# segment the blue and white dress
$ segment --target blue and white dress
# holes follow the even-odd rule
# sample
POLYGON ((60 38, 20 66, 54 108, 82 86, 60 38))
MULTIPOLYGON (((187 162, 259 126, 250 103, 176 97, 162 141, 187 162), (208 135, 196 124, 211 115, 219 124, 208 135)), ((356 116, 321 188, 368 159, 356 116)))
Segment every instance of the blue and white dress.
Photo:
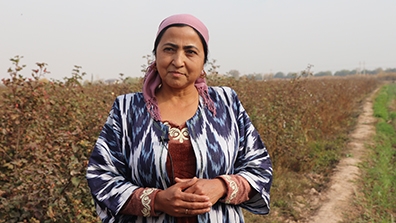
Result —
MULTIPOLYGON (((142 93, 131 93, 117 97, 110 112, 109 116, 100 134, 90 158, 86 175, 96 207, 99 216, 103 222, 129 222, 166 223, 174 222, 174 218, 164 213, 154 217, 132 216, 123 215, 119 212, 132 193, 138 188, 147 187, 165 189, 172 184, 166 170, 166 164, 168 152, 167 148, 168 126, 157 120, 153 119, 147 110, 142 93)), ((186 122, 196 160, 196 177, 201 178, 212 179, 221 175, 238 174, 245 178, 258 193, 251 199, 239 205, 232 205, 219 202, 213 205, 210 212, 198 216, 198 222, 244 222, 242 207, 255 214, 265 214, 269 213, 270 197, 270 189, 272 181, 272 164, 265 146, 235 92, 230 87, 209 87, 209 94, 215 105, 216 111, 216 116, 205 106, 201 97, 196 114, 186 122)))

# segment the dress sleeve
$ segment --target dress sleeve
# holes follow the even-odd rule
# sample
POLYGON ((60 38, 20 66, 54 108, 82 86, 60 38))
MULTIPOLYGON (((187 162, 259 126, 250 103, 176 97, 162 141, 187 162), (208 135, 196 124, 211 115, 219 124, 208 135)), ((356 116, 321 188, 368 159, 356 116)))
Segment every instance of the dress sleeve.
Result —
POLYGON ((268 214, 270 207, 270 189, 272 182, 272 175, 273 171, 272 167, 272 163, 266 147, 260 137, 259 133, 253 125, 248 115, 242 105, 235 92, 232 90, 233 98, 233 107, 234 111, 237 116, 238 127, 240 136, 239 146, 237 158, 235 164, 235 173, 241 176, 248 181, 252 188, 258 192, 253 197, 241 204, 242 207, 255 214, 268 214))
POLYGON ((123 208, 121 209, 120 213, 126 215, 131 215, 148 217, 151 216, 157 216, 161 213, 155 211, 154 207, 155 205, 154 203, 156 194, 161 190, 154 188, 137 188, 133 193, 125 204, 123 208))
POLYGON ((218 177, 216 177, 222 180, 225 184, 227 188, 227 193, 225 197, 219 200, 221 202, 228 204, 238 205, 248 200, 252 190, 254 191, 249 184, 246 179, 239 175, 222 175, 218 177))
POLYGON ((121 113, 119 107, 119 98, 117 98, 113 105, 107 120, 99 136, 89 160, 86 176, 90 190, 97 208, 98 215, 103 220, 112 215, 117 215, 127 200, 138 187, 138 186, 132 184, 126 173, 128 172, 128 165, 122 150, 122 122, 121 113))

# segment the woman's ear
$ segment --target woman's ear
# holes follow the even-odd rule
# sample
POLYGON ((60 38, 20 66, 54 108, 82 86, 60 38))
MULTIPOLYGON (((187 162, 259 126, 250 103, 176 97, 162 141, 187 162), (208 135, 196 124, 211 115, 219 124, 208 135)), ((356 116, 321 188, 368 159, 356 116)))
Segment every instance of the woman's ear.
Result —
POLYGON ((200 77, 202 78, 206 78, 207 75, 205 70, 202 70, 200 77))

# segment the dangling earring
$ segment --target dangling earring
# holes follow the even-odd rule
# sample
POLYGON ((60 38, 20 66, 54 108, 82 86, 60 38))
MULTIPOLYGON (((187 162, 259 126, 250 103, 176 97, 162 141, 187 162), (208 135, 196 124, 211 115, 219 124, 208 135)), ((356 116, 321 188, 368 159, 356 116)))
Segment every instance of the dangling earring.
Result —
POLYGON ((202 78, 206 78, 207 74, 206 74, 205 70, 202 70, 200 77, 202 78))

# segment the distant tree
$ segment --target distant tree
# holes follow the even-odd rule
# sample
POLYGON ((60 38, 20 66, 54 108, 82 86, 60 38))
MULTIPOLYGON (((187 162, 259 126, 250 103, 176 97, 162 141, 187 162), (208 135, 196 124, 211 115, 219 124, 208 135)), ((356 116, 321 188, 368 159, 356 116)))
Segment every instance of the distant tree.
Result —
POLYGON ((228 75, 232 77, 237 80, 238 80, 240 76, 240 72, 238 70, 232 69, 234 70, 229 70, 231 71, 227 72, 227 76, 228 75))
POLYGON ((295 78, 299 75, 298 74, 293 72, 289 72, 286 76, 286 78, 295 78))
POLYGON ((346 76, 350 74, 352 72, 348 70, 343 69, 345 70, 337 71, 333 74, 335 75, 333 76, 346 76))
POLYGON ((351 75, 362 74, 362 71, 359 69, 354 69, 350 71, 348 75, 351 75))
POLYGON ((254 74, 255 80, 263 80, 263 74, 259 73, 256 73, 254 74))
POLYGON ((387 73, 396 73, 396 68, 388 68, 384 71, 387 73))
POLYGON ((314 76, 318 76, 316 77, 323 76, 332 76, 332 72, 330 71, 320 71, 322 72, 315 73, 314 76))
POLYGON ((385 71, 381 68, 376 68, 378 69, 375 69, 376 74, 379 74, 385 71))
POLYGON ((267 74, 263 74, 263 80, 267 80, 272 79, 274 78, 274 74, 273 73, 269 73, 267 74))
POLYGON ((285 74, 282 72, 277 72, 274 76, 274 78, 285 78, 285 74))
POLYGON ((252 74, 248 74, 246 75, 248 79, 257 80, 263 80, 263 74, 259 73, 250 73, 252 74))
POLYGON ((371 75, 375 75, 376 73, 376 71, 374 70, 365 70, 365 73, 371 75))
POLYGON ((255 79, 255 75, 253 74, 248 74, 243 76, 245 77, 245 78, 250 80, 254 80, 255 79))

